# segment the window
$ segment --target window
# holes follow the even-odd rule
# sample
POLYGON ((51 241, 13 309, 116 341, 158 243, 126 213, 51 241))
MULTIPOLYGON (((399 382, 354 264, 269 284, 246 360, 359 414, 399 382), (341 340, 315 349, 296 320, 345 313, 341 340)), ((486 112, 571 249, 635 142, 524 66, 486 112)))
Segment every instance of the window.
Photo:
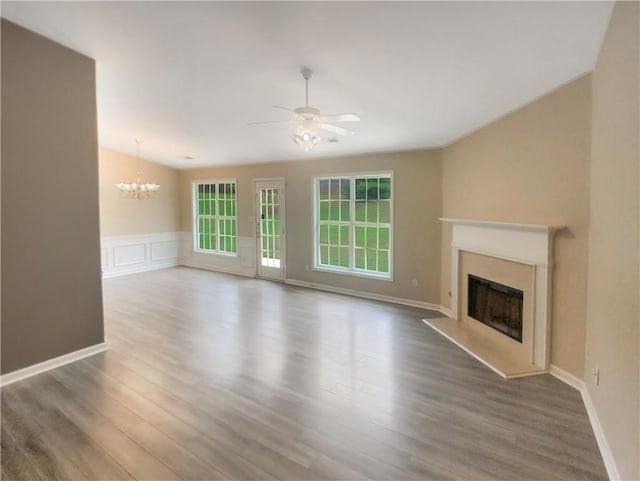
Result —
POLYGON ((391 278, 392 226, 392 173, 366 174, 344 176, 318 177, 314 179, 315 243, 314 263, 316 268, 348 273, 387 278, 391 278))
POLYGON ((194 232, 194 250, 205 252, 215 252, 234 255, 237 251, 237 206, 236 181, 207 181, 194 183, 194 209, 195 213, 194 232))

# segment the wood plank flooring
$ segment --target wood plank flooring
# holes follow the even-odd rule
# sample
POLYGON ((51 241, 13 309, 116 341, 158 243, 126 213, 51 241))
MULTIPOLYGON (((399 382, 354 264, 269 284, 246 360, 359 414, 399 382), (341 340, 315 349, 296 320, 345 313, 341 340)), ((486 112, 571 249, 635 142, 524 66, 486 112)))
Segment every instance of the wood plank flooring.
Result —
POLYGON ((177 268, 103 280, 108 351, 5 387, 1 389, 2 480, 272 480, 443 480, 454 479, 557 480, 606 479, 606 473, 579 393, 548 375, 505 381, 421 322, 423 317, 436 317, 438 313, 354 298, 264 281, 185 268, 177 268))

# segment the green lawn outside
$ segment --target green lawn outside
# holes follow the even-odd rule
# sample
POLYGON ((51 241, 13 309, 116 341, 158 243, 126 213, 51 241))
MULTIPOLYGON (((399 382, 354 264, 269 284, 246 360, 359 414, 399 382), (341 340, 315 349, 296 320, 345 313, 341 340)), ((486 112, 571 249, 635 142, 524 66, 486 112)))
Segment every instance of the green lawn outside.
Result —
MULTIPOLYGON (((368 226, 356 226, 354 228, 354 268, 370 271, 385 273, 389 272, 390 227, 386 225, 368 226)), ((320 224, 318 233, 320 246, 320 264, 349 268, 349 225, 320 224)), ((391 224, 390 199, 381 200, 356 200, 354 208, 355 222, 382 224, 391 224)), ((350 200, 330 200, 329 194, 320 197, 319 206, 319 212, 320 222, 349 222, 351 217, 350 200)))
MULTIPOLYGON (((359 222, 379 223, 388 224, 391 222, 391 207, 390 200, 380 200, 366 201, 355 201, 354 216, 354 221, 359 222)), ((330 201, 321 199, 319 205, 319 213, 320 221, 350 221, 350 201, 330 201)))
MULTIPOLYGON (((198 217, 198 246, 200 249, 231 253, 237 252, 237 221, 234 219, 219 219, 198 217), (219 228, 218 237, 219 246, 216 246, 216 229, 219 228)), ((236 215, 236 193, 224 194, 217 194, 198 191, 198 214, 205 216, 215 216, 217 211, 222 216, 232 217, 236 215)))
POLYGON ((280 259, 280 231, 279 208, 279 193, 277 189, 262 189, 260 201, 261 209, 261 218, 260 222, 261 230, 261 257, 264 259, 280 259))
MULTIPOLYGON (((384 273, 389 273, 389 250, 390 226, 361 226, 355 225, 354 230, 354 268, 384 273)), ((320 256, 320 264, 349 268, 349 226, 323 224, 319 226, 320 256)), ((218 251, 233 253, 237 252, 237 221, 233 219, 216 219, 199 217, 199 231, 198 248, 205 250, 216 250, 216 228, 220 227, 218 251)), ((390 200, 381 188, 375 196, 383 199, 364 200, 372 190, 370 185, 368 191, 361 190, 360 199, 356 199, 354 213, 356 222, 380 223, 385 224, 390 223, 390 200)), ((198 192, 198 207, 200 215, 215 216, 217 211, 224 216, 236 216, 237 194, 217 194, 198 192)), ((327 194, 321 196, 319 208, 320 221, 350 222, 350 200, 340 200, 327 194)), ((263 219, 261 225, 263 238, 262 247, 262 256, 266 258, 279 258, 279 236, 280 228, 279 219, 263 219)), ((348 190, 343 186, 343 194, 348 194, 348 190)))
POLYGON ((216 213, 223 216, 234 217, 236 214, 236 201, 237 199, 236 194, 220 194, 204 193, 198 192, 198 211, 200 215, 216 215, 216 213))
POLYGON ((261 244, 262 248, 262 258, 275 259, 280 259, 280 240, 279 236, 280 232, 280 224, 279 219, 263 219, 261 222, 261 232, 262 240, 261 244))

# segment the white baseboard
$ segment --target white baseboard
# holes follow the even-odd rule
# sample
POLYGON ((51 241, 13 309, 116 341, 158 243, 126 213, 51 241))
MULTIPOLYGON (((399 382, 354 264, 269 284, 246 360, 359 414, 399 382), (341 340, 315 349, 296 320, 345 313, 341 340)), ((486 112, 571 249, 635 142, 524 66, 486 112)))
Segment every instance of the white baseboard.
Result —
POLYGON ((0 376, 0 386, 4 386, 27 378, 41 373, 79 360, 107 350, 108 346, 104 342, 65 354, 61 356, 26 367, 0 376))
POLYGON ((448 308, 441 305, 440 305, 438 310, 444 315, 448 317, 452 317, 453 315, 453 314, 452 310, 448 308))
POLYGON ((304 287, 335 293, 348 295, 356 297, 398 304, 432 310, 440 311, 440 307, 439 305, 416 300, 401 298, 354 290, 342 288, 293 279, 286 279, 285 281, 287 284, 304 287))
POLYGON ((591 423, 602 458, 610 480, 612 481, 621 479, 620 475, 614 460, 613 454, 606 437, 590 395, 585 383, 582 388, 581 390, 580 390, 585 407, 591 423))
POLYGON ((585 386, 583 380, 563 369, 551 364, 549 368, 549 374, 564 382, 579 391, 581 391, 585 386))
POLYGON ((612 481, 620 479, 620 475, 614 460, 613 455, 598 416, 587 387, 583 380, 572 374, 556 366, 550 365, 550 374, 576 389, 580 392, 586 410, 605 466, 609 479, 612 481))

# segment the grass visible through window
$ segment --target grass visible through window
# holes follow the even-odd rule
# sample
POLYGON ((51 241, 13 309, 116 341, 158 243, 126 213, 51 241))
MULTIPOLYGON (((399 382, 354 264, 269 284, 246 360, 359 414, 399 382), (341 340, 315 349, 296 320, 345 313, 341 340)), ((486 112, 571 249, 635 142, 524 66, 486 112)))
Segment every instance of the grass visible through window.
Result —
POLYGON ((384 274, 390 274, 391 200, 391 176, 363 177, 356 177, 329 179, 318 179, 316 186, 316 212, 318 264, 322 266, 329 266, 352 270, 384 274))
POLYGON ((197 246, 198 250, 228 253, 237 253, 237 207, 236 186, 235 182, 225 182, 221 183, 211 182, 196 184, 196 205, 197 211, 196 216, 197 220, 196 231, 197 246))

